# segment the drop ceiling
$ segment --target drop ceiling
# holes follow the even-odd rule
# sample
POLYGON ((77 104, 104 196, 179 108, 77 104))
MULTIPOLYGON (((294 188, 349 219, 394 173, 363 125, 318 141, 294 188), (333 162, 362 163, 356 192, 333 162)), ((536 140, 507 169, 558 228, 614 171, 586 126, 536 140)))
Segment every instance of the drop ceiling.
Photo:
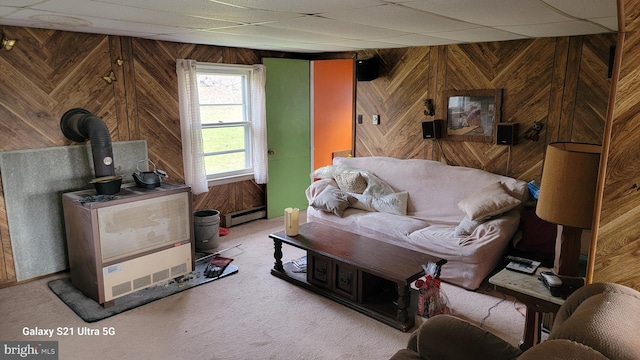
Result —
POLYGON ((0 6, 0 25, 19 26, 136 37, 167 41, 302 53, 339 52, 378 48, 392 48, 510 40, 541 37, 569 36, 617 32, 616 0, 219 0, 3 0, 0 6))

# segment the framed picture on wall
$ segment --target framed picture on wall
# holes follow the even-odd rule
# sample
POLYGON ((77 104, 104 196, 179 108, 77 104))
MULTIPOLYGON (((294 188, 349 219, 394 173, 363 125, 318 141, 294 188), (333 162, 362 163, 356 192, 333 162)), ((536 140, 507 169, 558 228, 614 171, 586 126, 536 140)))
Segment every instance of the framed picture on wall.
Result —
POLYGON ((445 97, 447 113, 447 123, 446 130, 447 138, 451 140, 487 142, 492 143, 495 141, 495 134, 497 125, 500 121, 501 111, 502 89, 493 89, 491 90, 451 90, 445 92, 445 97))

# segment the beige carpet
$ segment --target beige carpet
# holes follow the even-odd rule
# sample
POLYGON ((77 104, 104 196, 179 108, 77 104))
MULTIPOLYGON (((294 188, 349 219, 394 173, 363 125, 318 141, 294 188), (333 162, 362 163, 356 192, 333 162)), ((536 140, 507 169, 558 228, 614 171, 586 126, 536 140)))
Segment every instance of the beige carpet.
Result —
MULTIPOLYGON (((283 228, 283 217, 269 220, 259 220, 232 228, 230 235, 220 238, 219 250, 241 244, 223 255, 236 259, 232 262, 240 268, 237 274, 171 296, 101 321, 89 324, 84 322, 47 287, 48 282, 62 274, 0 290, 0 341, 59 341, 60 359, 221 359, 387 359, 406 344, 409 334, 397 330, 350 309, 270 275, 273 264, 273 245, 267 235, 283 228), (23 328, 54 329, 53 337, 23 335, 23 328), (115 335, 78 335, 78 331, 86 327, 100 331, 112 329, 115 335), (74 335, 56 335, 57 328, 73 328, 74 335)), ((455 314, 485 327, 513 344, 518 344, 524 324, 523 306, 485 286, 474 293, 445 283, 444 288, 455 314)), ((284 245, 284 260, 300 256, 300 250, 284 245)))

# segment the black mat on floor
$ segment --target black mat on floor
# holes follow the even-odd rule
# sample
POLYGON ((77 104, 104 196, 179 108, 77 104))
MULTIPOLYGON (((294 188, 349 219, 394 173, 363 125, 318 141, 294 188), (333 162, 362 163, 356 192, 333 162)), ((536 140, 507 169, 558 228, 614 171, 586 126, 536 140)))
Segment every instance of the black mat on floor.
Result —
POLYGON ((112 307, 105 308, 100 305, 94 300, 86 296, 71 284, 70 278, 65 278, 52 281, 47 284, 53 292, 80 317, 85 321, 89 323, 95 322, 121 313, 177 293, 227 276, 238 272, 238 267, 232 264, 228 265, 224 272, 219 276, 211 279, 202 275, 208 261, 196 262, 196 270, 186 275, 179 281, 173 280, 165 284, 156 285, 115 299, 115 303, 112 307))

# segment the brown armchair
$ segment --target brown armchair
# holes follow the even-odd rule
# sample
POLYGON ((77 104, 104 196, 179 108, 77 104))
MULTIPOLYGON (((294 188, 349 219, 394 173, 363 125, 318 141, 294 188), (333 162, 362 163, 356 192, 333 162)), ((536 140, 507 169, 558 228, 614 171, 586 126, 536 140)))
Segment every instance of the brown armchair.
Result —
POLYGON ((509 359, 527 360, 538 359, 550 360, 569 359, 587 360, 592 359, 640 359, 640 342, 637 337, 640 332, 640 292, 618 284, 608 283, 595 283, 580 288, 567 299, 558 312, 551 332, 547 340, 530 348, 524 352, 497 336, 469 322, 450 315, 439 315, 425 321, 412 335, 406 348, 399 351, 390 359, 394 360, 449 360, 490 359, 494 360, 509 359))

